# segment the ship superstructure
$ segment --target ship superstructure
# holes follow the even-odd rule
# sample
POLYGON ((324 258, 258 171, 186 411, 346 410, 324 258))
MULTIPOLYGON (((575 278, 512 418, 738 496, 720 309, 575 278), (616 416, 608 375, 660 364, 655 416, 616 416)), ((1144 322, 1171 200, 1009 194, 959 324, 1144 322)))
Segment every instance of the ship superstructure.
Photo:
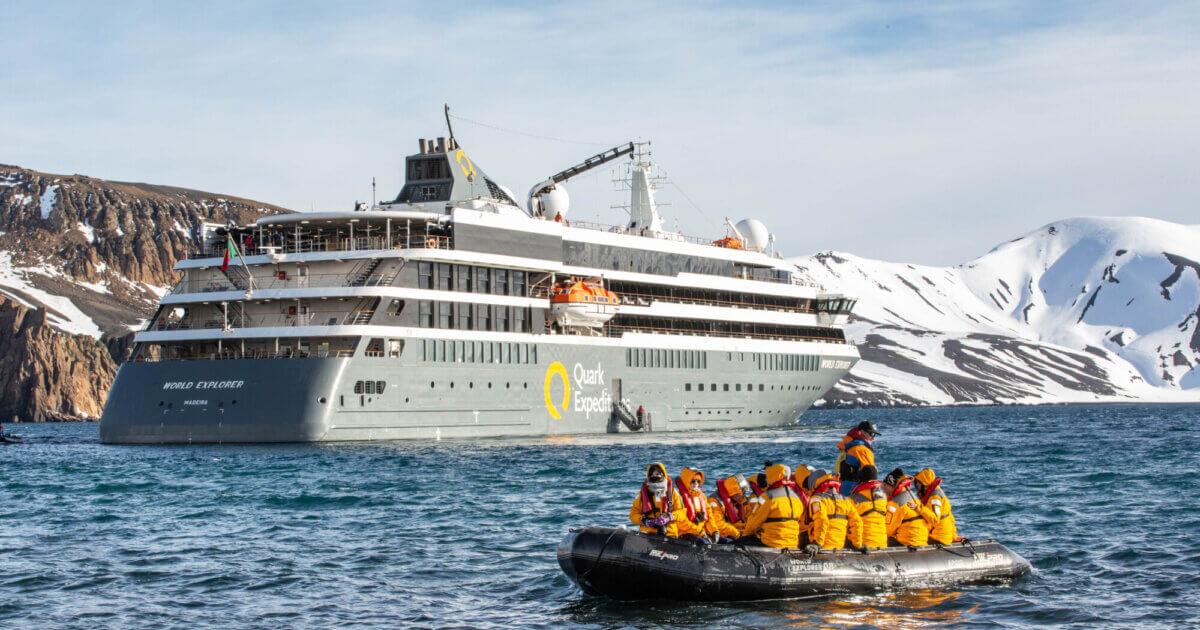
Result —
POLYGON ((509 191, 490 179, 452 138, 420 141, 418 152, 405 158, 406 183, 393 201, 345 212, 313 212, 265 217, 251 226, 198 226, 195 255, 175 265, 183 275, 136 341, 110 392, 101 423, 101 440, 110 443, 313 441, 563 434, 626 430, 667 431, 790 424, 853 366, 859 355, 841 331, 855 300, 797 280, 786 262, 768 254, 769 237, 761 223, 743 220, 719 241, 694 239, 664 230, 654 202, 651 164, 635 142, 598 155, 533 187, 523 208, 509 191), (630 220, 626 225, 610 226, 568 219, 564 182, 576 173, 630 155, 630 220))

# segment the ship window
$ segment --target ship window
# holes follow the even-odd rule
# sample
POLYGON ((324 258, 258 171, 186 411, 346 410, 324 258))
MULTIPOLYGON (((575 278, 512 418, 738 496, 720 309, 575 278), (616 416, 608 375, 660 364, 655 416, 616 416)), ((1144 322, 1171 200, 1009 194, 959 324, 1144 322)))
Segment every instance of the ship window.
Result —
POLYGON ((448 302, 437 302, 438 318, 438 328, 448 329, 453 327, 452 304, 448 302))
POLYGON ((631 354, 631 349, 626 349, 625 354, 626 366, 628 367, 632 365, 631 354))
POLYGON ((465 356, 465 342, 461 341, 455 341, 455 362, 464 362, 465 356))
POLYGON ((528 346, 525 344, 521 344, 520 349, 520 362, 523 364, 529 364, 529 359, 528 346))
POLYGON ((506 343, 502 345, 502 358, 501 363, 511 363, 511 346, 506 343))
POLYGON ((432 328, 434 324, 433 305, 432 301, 419 301, 419 324, 421 327, 432 328))
POLYGON ((491 318, 491 305, 485 304, 480 304, 478 307, 478 330, 491 330, 492 321, 491 318))
POLYGON ((484 267, 477 267, 475 270, 475 289, 477 293, 490 293, 490 281, 491 269, 484 267))
POLYGON ((524 271, 511 271, 512 287, 512 295, 523 297, 527 295, 526 274, 524 271))
POLYGON ((458 328, 462 330, 472 330, 472 305, 467 303, 459 303, 456 308, 458 319, 458 328))
POLYGON ((508 295, 508 270, 504 269, 496 269, 495 272, 493 292, 498 295, 508 295))
POLYGON ((699 383, 701 384, 698 384, 698 390, 702 392, 705 391, 705 387, 703 383, 699 383))
POLYGON ((455 269, 456 275, 456 286, 458 291, 469 292, 471 291, 471 267, 467 265, 457 265, 455 269))
POLYGON ((418 346, 418 358, 421 362, 426 360, 426 348, 427 340, 421 340, 418 346))
POLYGON ((717 391, 718 389, 717 384, 713 383, 711 385, 711 391, 717 391))
POLYGON ((386 385, 385 381, 376 381, 376 394, 383 394, 385 389, 386 385))
POLYGON ((735 389, 740 392, 742 390, 742 386, 739 382, 739 384, 736 384, 735 389))
POLYGON ((466 348, 466 362, 473 363, 476 361, 475 355, 476 349, 476 342, 468 342, 466 348))
POLYGON ((363 386, 362 393, 369 394, 374 394, 375 392, 374 381, 364 381, 366 382, 359 381, 363 386))
POLYGON ((400 358, 404 344, 403 340, 395 339, 388 339, 389 349, 389 358, 400 358))
POLYGON ((691 383, 685 383, 685 391, 690 391, 692 390, 692 386, 691 383))
POLYGON ((532 364, 537 364, 538 361, 537 356, 537 345, 531 345, 531 355, 530 359, 532 364))
POLYGON ((382 357, 384 354, 384 340, 381 338, 372 338, 368 344, 365 351, 365 355, 371 357, 382 357))
POLYGON ((729 391, 729 385, 727 382, 725 385, 724 383, 723 391, 729 391))
POLYGON ((354 390, 353 390, 355 394, 362 394, 364 389, 364 384, 361 380, 355 382, 354 386, 354 390))
POLYGON ((425 289, 434 289, 433 276, 433 267, 432 263, 426 262, 420 262, 418 265, 418 288, 425 289))
POLYGON ((495 306, 495 331, 508 331, 508 307, 504 306, 495 306))
POLYGON ((448 291, 453 290, 453 286, 452 265, 447 263, 437 263, 437 286, 439 290, 448 291))
POLYGON ((764 391, 764 385, 760 383, 759 385, 758 383, 758 391, 764 391))

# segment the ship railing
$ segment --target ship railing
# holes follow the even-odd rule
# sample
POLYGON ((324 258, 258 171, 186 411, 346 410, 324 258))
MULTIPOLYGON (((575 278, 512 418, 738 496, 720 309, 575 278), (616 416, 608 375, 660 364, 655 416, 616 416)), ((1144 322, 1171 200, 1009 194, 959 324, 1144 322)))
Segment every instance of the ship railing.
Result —
POLYGON ((150 356, 132 357, 127 361, 134 362, 194 361, 250 359, 306 359, 350 357, 354 355, 354 350, 329 350, 329 352, 292 350, 283 351, 225 350, 221 352, 212 352, 186 356, 150 356))
POLYGON ((277 327, 330 326, 361 324, 369 320, 374 311, 369 310, 312 311, 294 314, 276 314, 261 316, 231 317, 226 320, 193 318, 173 321, 169 320, 155 322, 146 330, 157 331, 188 330, 207 329, 277 327))
POLYGON ((789 341, 806 341, 844 345, 851 345, 850 341, 846 340, 802 335, 789 335, 774 333, 700 331, 685 329, 631 325, 619 325, 609 324, 604 327, 604 337, 620 337, 627 333, 662 334, 703 337, 711 337, 782 340, 789 341))
POLYGON ((801 313, 813 313, 817 311, 811 307, 771 305, 734 300, 664 296, 625 291, 621 291, 617 293, 621 304, 626 304, 638 306, 648 306, 655 301, 667 304, 687 304, 709 306, 733 307, 746 309, 801 313))
MULTIPOLYGON (((295 275, 290 273, 281 278, 277 273, 273 275, 253 276, 255 290, 277 289, 335 287, 389 286, 396 276, 394 272, 372 274, 363 280, 358 280, 347 273, 295 275)), ((208 293, 212 292, 243 291, 221 277, 207 280, 192 280, 181 283, 172 288, 171 294, 208 293)))
MULTIPOLYGON (((441 249, 448 250, 453 248, 453 241, 451 236, 416 234, 406 234, 402 232, 390 236, 370 236, 358 237, 302 235, 298 238, 293 235, 265 234, 260 240, 257 234, 250 245, 239 244, 239 251, 244 256, 275 254, 399 249, 441 249)), ((223 241, 207 249, 193 247, 188 251, 191 258, 224 257, 226 250, 223 241)))

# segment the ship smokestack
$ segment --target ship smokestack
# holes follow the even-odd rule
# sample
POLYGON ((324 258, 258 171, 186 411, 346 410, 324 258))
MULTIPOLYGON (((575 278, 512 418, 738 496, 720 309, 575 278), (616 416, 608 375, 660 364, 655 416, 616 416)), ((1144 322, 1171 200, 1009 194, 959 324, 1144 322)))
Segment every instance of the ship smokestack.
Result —
POLYGON ((419 139, 420 153, 424 154, 428 152, 427 147, 427 141, 424 139, 419 139))
POLYGON ((443 137, 437 137, 437 153, 445 153, 446 149, 445 138, 443 137))

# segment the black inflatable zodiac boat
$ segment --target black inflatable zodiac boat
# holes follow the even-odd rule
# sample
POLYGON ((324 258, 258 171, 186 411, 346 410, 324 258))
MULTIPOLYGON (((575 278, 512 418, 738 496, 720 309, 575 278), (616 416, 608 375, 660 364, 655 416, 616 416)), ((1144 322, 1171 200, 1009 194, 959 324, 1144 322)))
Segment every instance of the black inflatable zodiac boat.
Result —
POLYGON ((1006 582, 1030 572, 1030 563, 995 540, 969 541, 946 546, 894 547, 863 552, 850 550, 823 550, 812 556, 804 551, 721 545, 700 548, 691 543, 623 529, 593 527, 570 531, 557 549, 558 562, 567 576, 589 594, 608 596, 619 600, 662 599, 686 601, 730 601, 786 598, 960 584, 1006 582))

